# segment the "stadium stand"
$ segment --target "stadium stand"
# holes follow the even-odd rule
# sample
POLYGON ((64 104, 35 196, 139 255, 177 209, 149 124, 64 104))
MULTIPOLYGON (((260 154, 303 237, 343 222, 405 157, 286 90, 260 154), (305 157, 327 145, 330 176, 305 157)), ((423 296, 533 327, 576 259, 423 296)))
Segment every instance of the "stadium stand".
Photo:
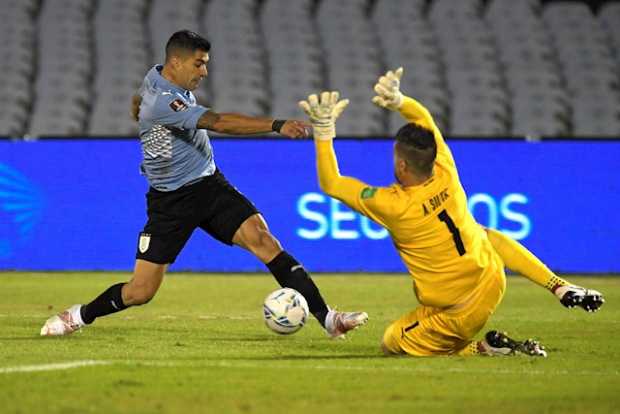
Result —
MULTIPOLYGON (((152 60, 149 51, 146 27, 143 17, 146 11, 147 2, 143 0, 134 0, 130 2, 122 0, 99 1, 94 18, 95 67, 93 96, 95 97, 89 124, 89 135, 134 135, 138 132, 136 123, 127 116, 127 105, 120 104, 128 101, 141 84, 145 72, 149 67, 152 60)), ((156 14, 154 6, 152 15, 156 14)))
POLYGON ((36 26, 34 22, 37 1, 23 1, 13 0, 3 2, 0 11, 0 18, 3 23, 0 27, 0 36, 3 41, 0 44, 0 66, 4 78, 0 85, 0 92, 3 98, 0 102, 0 135, 18 136, 24 132, 28 119, 28 115, 32 99, 31 82, 35 75, 34 59, 35 55, 34 46, 36 42, 36 26))
POLYGON ((496 0, 489 5, 486 14, 486 20, 490 24, 497 43, 500 63, 503 69, 508 89, 511 112, 509 131, 510 135, 543 136, 567 135, 569 128, 570 108, 567 95, 563 87, 563 79, 560 73, 560 65, 555 55, 551 37, 540 17, 541 5, 536 0, 515 2, 504 0, 496 0))
POLYGON ((604 29, 585 4, 577 2, 558 2, 547 5, 543 12, 543 18, 553 37, 562 71, 564 76, 572 110, 572 129, 574 134, 579 135, 593 134, 598 135, 618 135, 620 131, 620 104, 618 92, 618 62, 613 58, 611 47, 604 29))
POLYGON ((269 96, 267 85, 268 77, 266 61, 266 52, 258 21, 259 3, 254 0, 240 0, 236 1, 220 0, 208 1, 202 20, 204 31, 212 44, 209 81, 210 93, 206 102, 208 106, 213 106, 222 112, 236 111, 254 115, 263 115, 268 112, 269 96))
MULTIPOLYGON (((396 68, 401 65, 408 69, 402 81, 403 90, 410 91, 416 91, 416 97, 425 104, 434 115, 438 124, 443 130, 447 130, 449 115, 449 100, 445 77, 443 72, 444 62, 443 57, 437 47, 437 40, 434 26, 424 17, 425 0, 395 0, 376 2, 372 11, 372 19, 375 27, 379 28, 378 33, 380 43, 386 68, 396 68)), ((402 120, 399 114, 393 113, 388 113, 387 131, 396 131, 402 124, 402 120)))
POLYGON ((91 91, 92 56, 91 39, 91 23, 90 19, 92 3, 79 0, 48 0, 42 3, 37 22, 37 72, 30 124, 27 131, 27 135, 73 135, 83 133, 88 120, 91 91))
POLYGON ((195 92, 199 101, 220 111, 233 111, 290 118, 302 116, 295 103, 312 91, 324 88, 339 89, 352 103, 337 128, 340 135, 379 136, 392 134, 402 124, 397 115, 378 111, 370 102, 371 88, 378 74, 402 64, 406 69, 402 87, 428 106, 446 135, 483 136, 620 137, 620 1, 599 2, 526 0, 295 0, 130 0, 0 0, 1 35, 0 60, 4 75, 0 90, 5 98, 0 105, 0 136, 100 135, 135 135, 138 127, 127 116, 128 99, 140 86, 144 74, 153 64, 163 62, 165 42, 173 31, 184 27, 205 34, 213 44, 208 81, 195 92))
POLYGON ((338 126, 340 135, 379 135, 385 130, 384 122, 385 114, 377 110, 370 101, 374 93, 371 88, 377 76, 384 68, 381 48, 371 46, 379 44, 377 34, 367 14, 368 1, 364 0, 351 0, 347 1, 325 1, 319 3, 316 18, 324 58, 326 62, 327 88, 340 91, 342 95, 348 97, 351 102, 347 111, 349 116, 343 117, 338 126))
POLYGON ((456 2, 448 0, 436 0, 431 5, 429 19, 434 25, 439 47, 443 55, 451 104, 449 132, 456 135, 497 135, 506 130, 508 121, 508 99, 501 72, 498 54, 492 34, 482 15, 482 0, 467 0, 456 2))
POLYGON ((313 2, 309 0, 290 1, 286 0, 266 0, 262 8, 261 19, 262 32, 264 36, 267 53, 267 71, 269 79, 269 86, 271 113, 282 118, 292 118, 299 117, 296 102, 307 97, 308 93, 324 87, 323 67, 321 60, 321 51, 318 37, 314 35, 314 23, 312 15, 313 2), (305 30, 299 30, 300 26, 305 30))

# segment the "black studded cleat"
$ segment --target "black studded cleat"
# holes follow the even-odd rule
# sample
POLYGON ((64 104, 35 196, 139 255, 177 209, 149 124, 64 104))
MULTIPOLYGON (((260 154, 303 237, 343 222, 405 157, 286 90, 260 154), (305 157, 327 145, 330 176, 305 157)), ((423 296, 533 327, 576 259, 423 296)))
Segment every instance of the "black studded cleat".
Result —
POLYGON ((484 352, 483 353, 487 355, 516 355, 521 354, 531 356, 536 356, 547 357, 547 353, 542 345, 537 341, 530 339, 523 341, 518 341, 511 338, 504 332, 492 331, 486 332, 485 339, 481 343, 484 352))
POLYGON ((603 295, 599 292, 595 290, 587 289, 578 286, 569 285, 558 287, 554 292, 564 306, 568 308, 580 307, 589 312, 597 312, 605 302, 603 295))

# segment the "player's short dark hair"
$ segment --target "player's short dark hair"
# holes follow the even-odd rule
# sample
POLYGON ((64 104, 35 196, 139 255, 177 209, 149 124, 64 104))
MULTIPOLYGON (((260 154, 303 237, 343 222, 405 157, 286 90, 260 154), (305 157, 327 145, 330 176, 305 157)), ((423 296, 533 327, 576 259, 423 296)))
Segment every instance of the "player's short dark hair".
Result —
POLYGON ((168 61, 172 55, 183 53, 192 53, 198 50, 209 52, 211 48, 210 42, 206 39, 194 32, 189 30, 182 30, 174 33, 169 39, 166 45, 166 61, 168 61))
POLYGON ((430 130, 414 123, 408 123, 399 129, 396 136, 397 149, 406 162, 412 173, 427 176, 431 175, 437 152, 437 147, 433 132, 430 130))

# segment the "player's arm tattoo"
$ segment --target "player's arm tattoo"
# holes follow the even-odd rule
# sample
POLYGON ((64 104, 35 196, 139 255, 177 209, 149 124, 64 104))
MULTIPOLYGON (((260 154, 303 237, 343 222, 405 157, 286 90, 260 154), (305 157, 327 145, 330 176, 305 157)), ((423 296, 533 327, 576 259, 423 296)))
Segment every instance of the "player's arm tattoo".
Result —
POLYGON ((217 129, 217 125, 221 118, 220 114, 212 111, 207 111, 200 117, 197 123, 197 129, 206 129, 213 130, 219 132, 224 132, 217 129))

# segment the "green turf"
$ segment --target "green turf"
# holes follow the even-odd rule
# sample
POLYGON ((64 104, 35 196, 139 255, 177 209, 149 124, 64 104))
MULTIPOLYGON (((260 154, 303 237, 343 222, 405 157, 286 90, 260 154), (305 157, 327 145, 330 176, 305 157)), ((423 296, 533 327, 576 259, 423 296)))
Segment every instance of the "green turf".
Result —
POLYGON ((39 330, 46 317, 76 302, 87 301, 114 282, 124 280, 127 275, 53 274, 0 274, 0 413, 282 413, 431 413, 435 412, 568 413, 620 412, 620 278, 572 278, 575 282, 600 289, 608 300, 600 313, 590 314, 577 309, 565 310, 550 294, 525 279, 509 277, 506 297, 486 327, 504 329, 516 337, 538 337, 550 351, 547 359, 520 357, 490 358, 382 358, 378 345, 386 324, 415 306, 408 276, 319 276, 315 278, 329 302, 344 310, 368 310, 370 323, 341 342, 327 339, 314 320, 294 336, 277 336, 266 329, 262 321, 262 299, 277 286, 269 276, 226 276, 170 275, 151 304, 99 320, 79 334, 61 338, 39 338, 39 330), (7 368, 87 360, 106 364, 41 372, 7 372, 7 368))

